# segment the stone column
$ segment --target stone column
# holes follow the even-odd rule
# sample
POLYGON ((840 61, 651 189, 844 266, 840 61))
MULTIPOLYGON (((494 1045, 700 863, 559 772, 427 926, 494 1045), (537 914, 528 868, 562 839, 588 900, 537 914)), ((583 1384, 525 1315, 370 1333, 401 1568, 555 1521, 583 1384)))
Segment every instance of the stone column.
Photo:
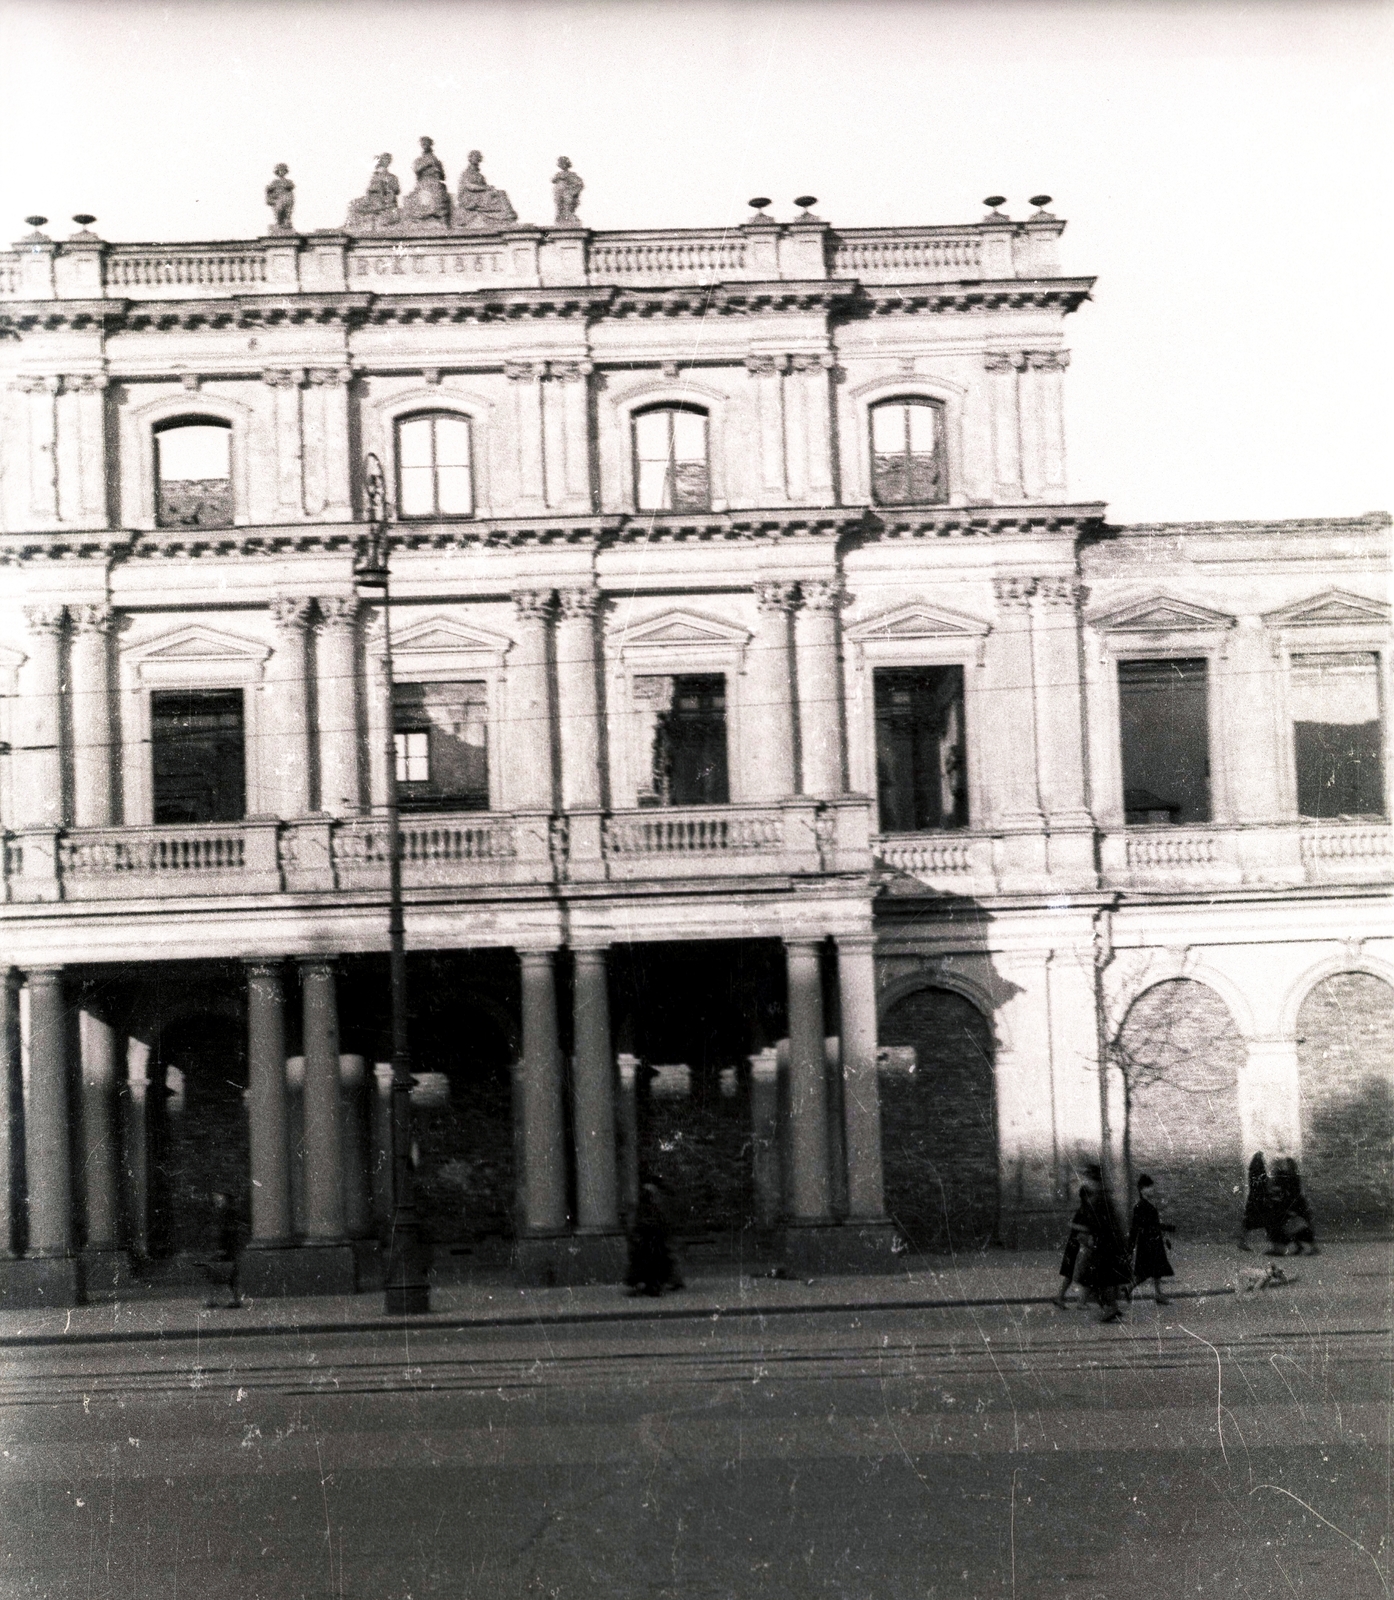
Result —
POLYGON ((1032 492, 1047 500, 1061 500, 1067 494, 1063 413, 1063 374, 1069 364, 1069 351, 1033 351, 1029 355, 1034 466, 1032 492))
POLYGON ((359 765, 359 731, 357 621, 361 603, 353 596, 322 597, 318 602, 319 615, 317 677, 320 766, 320 810, 338 816, 357 814, 361 809, 362 798, 359 765))
POLYGON ((841 1056, 844 1092, 848 1201, 849 1218, 854 1221, 878 1221, 884 1218, 882 1139, 877 1052, 874 935, 844 935, 837 939, 841 1032, 841 1056))
POLYGON ((768 504, 785 504, 788 498, 785 467, 785 438, 783 394, 784 374, 789 358, 783 354, 753 353, 746 358, 746 365, 753 378, 762 499, 768 504))
POLYGON ((301 391, 304 374, 299 368, 265 371, 262 378, 272 391, 276 474, 275 479, 278 520, 296 519, 304 515, 303 446, 301 391))
POLYGON ((743 710, 744 740, 747 753, 747 791, 749 798, 760 802, 787 798, 795 792, 791 683, 790 614, 795 595, 793 584, 765 581, 754 586, 759 612, 759 629, 750 647, 746 701, 743 710))
POLYGON ((81 1123, 86 1214, 85 1248, 88 1255, 117 1250, 117 1145, 114 1118, 114 1101, 116 1089, 115 1036, 110 1023, 85 1007, 79 1011, 79 1042, 82 1098, 81 1123))
POLYGON ((124 1102, 123 1150, 124 1154, 130 1248, 139 1261, 149 1257, 149 1138, 147 1111, 150 1047, 145 1041, 130 1037, 127 1041, 127 1092, 124 1102))
POLYGON ((368 1140, 366 1096, 366 1065, 362 1055, 340 1054, 339 1061, 344 1216, 346 1232, 351 1239, 368 1239, 374 1231, 368 1169, 368 1140))
POLYGON ((23 608, 29 632, 28 659, 24 665, 20 685, 15 794, 16 822, 20 828, 55 828, 65 825, 63 766, 61 754, 63 637, 67 610, 60 604, 37 604, 23 608))
POLYGON ((841 693, 837 640, 837 612, 842 594, 840 582, 819 580, 802 583, 802 604, 794 616, 802 763, 801 793, 820 798, 833 797, 843 792, 841 693))
POLYGON ((637 1208, 639 1189, 639 1148, 637 1094, 638 1059, 630 1053, 620 1053, 617 1057, 618 1095, 618 1157, 620 1176, 620 1203, 623 1216, 632 1219, 637 1208))
POLYGON ((246 962, 248 990, 249 1121, 252 1210, 252 1247, 275 1247, 289 1245, 293 1234, 290 1185, 282 967, 281 960, 254 959, 246 962))
POLYGON ((305 509, 308 515, 331 521, 345 521, 351 519, 347 391, 353 375, 350 367, 310 369, 306 394, 310 409, 305 432, 305 509))
POLYGON ((281 817, 298 818, 307 815, 311 808, 310 719, 306 645, 313 603, 309 599, 279 597, 270 606, 276 633, 276 647, 269 664, 267 690, 270 703, 272 734, 270 764, 281 817))
POLYGON ((1026 357, 1020 352, 989 352, 984 359, 991 389, 993 430, 993 471, 995 498, 1008 503, 1023 498, 1021 436, 1018 408, 1018 374, 1026 364, 1026 357))
POLYGON ((786 939, 790 1057, 790 1149, 791 1153, 790 1220, 799 1223, 822 1223, 830 1221, 830 1185, 823 1012, 819 941, 786 939))
POLYGON ((996 822, 1011 828, 1040 828, 1042 819, 1037 782, 1037 742, 1034 697, 1034 677, 1029 607, 1035 588, 1035 579, 1010 577, 993 579, 1000 621, 987 643, 996 718, 993 770, 994 786, 998 793, 996 822))
POLYGON ((619 1228, 614 1083, 615 1065, 612 1050, 608 999, 607 956, 605 949, 578 949, 574 951, 574 1043, 573 1102, 576 1154, 577 1226, 581 1232, 610 1232, 619 1228))
POLYGON ((332 957, 299 957, 302 993, 305 1070, 304 1100, 305 1140, 306 1240, 307 1244, 342 1244, 345 1234, 339 1072, 339 1043, 335 972, 332 957))
POLYGON ((67 1053, 68 1021, 61 968, 31 968, 28 973, 30 1041, 29 1095, 26 1110, 26 1162, 29 1187, 29 1255, 43 1259, 63 1259, 72 1253, 72 1216, 69 1145, 68 1065, 67 1053))
POLYGON ((525 513, 544 511, 547 505, 546 465, 544 454, 541 379, 543 370, 540 364, 527 361, 505 361, 504 374, 509 381, 513 399, 513 438, 516 450, 517 502, 519 510, 525 513))
POLYGON ((1080 587, 1073 577, 1037 578, 1034 588, 1035 618, 1033 637, 1041 790, 1045 811, 1053 827, 1091 828, 1092 821, 1087 798, 1084 741, 1084 708, 1081 681, 1077 608, 1080 587))
POLYGON ((778 1052, 771 1048, 750 1057, 751 1079, 751 1122, 753 1181, 757 1224, 764 1232, 772 1229, 778 1224, 782 1203, 783 1179, 780 1167, 779 1092, 778 1052))
POLYGON ((522 981, 522 1087, 525 1231, 535 1236, 564 1232, 567 1218, 561 1059, 558 1044, 553 950, 519 951, 522 981))
POLYGON ((19 972, 6 966, 0 974, 0 1260, 14 1258, 20 1247, 19 1227, 23 1192, 23 1117, 19 1017, 19 972))
POLYGON ((72 686, 73 772, 75 822, 78 827, 106 827, 113 821, 112 733, 114 722, 110 691, 109 640, 114 622, 113 608, 102 603, 73 607, 72 686))
POLYGON ((511 756, 511 779, 507 804, 514 811, 551 813, 555 796, 548 640, 549 622, 553 607, 553 590, 523 590, 513 595, 517 619, 517 641, 508 664, 508 725, 505 737, 511 756))
POLYGON ((391 1063, 378 1062, 373 1069, 371 1190, 372 1194, 373 1220, 380 1230, 388 1228, 391 1223, 393 1195, 391 1104, 393 1073, 391 1063))

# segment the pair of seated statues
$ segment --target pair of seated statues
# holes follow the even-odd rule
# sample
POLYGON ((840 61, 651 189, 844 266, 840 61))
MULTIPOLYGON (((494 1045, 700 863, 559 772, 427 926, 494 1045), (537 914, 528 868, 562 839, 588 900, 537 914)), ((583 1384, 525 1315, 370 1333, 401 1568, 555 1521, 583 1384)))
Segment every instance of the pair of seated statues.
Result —
POLYGON ((471 150, 453 202, 448 188, 444 166, 434 151, 432 138, 421 138, 421 155, 412 163, 417 185, 398 205, 400 182, 390 169, 391 154, 379 155, 365 195, 351 202, 345 227, 351 232, 375 232, 399 230, 492 232, 518 222, 517 215, 505 192, 488 184, 480 169, 482 154, 471 150))

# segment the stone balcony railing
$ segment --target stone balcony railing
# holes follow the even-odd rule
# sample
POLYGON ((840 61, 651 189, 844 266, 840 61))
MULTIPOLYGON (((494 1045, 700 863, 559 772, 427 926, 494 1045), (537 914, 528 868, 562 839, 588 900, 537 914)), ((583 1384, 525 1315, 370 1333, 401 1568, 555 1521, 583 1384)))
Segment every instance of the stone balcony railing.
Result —
MULTIPOLYGON (((540 814, 454 813, 406 816, 400 826, 405 890, 541 888, 569 880, 634 882, 864 872, 869 868, 866 801, 857 798, 827 803, 799 799, 775 805, 653 809, 566 820, 540 814)), ((15 903, 139 900, 387 889, 390 839, 381 816, 344 818, 312 817, 289 823, 267 818, 209 825, 27 831, 4 839, 4 898, 15 903)))
POLYGON ((635 230, 599 232, 520 226, 497 233, 351 237, 337 230, 248 240, 156 244, 107 243, 90 237, 64 243, 31 238, 0 254, 0 302, 58 299, 140 301, 220 299, 359 291, 388 294, 552 287, 641 288, 832 279, 874 285, 1049 278, 1058 274, 1057 241, 1064 223, 1044 216, 1024 223, 993 219, 965 225, 835 229, 821 223, 748 223, 729 228, 635 230))

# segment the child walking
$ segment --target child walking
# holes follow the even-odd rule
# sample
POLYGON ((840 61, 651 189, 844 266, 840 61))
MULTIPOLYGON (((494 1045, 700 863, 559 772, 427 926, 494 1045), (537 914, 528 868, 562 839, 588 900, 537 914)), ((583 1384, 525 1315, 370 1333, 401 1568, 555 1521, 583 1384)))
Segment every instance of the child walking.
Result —
POLYGON ((1153 1199, 1156 1184, 1148 1174, 1141 1174, 1137 1180, 1138 1200, 1132 1215, 1131 1238, 1134 1282, 1140 1284, 1151 1279, 1156 1304, 1165 1305, 1170 1303, 1162 1288, 1162 1280, 1175 1275, 1167 1254, 1165 1234, 1174 1230, 1171 1225, 1163 1222, 1153 1199))

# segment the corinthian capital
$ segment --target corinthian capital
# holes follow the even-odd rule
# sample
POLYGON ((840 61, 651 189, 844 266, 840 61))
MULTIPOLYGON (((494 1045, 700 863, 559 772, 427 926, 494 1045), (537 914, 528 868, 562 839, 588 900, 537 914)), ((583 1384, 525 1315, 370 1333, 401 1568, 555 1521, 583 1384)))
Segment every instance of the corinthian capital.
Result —
POLYGON ((71 616, 74 628, 78 634, 109 634, 114 627, 115 615, 113 608, 105 603, 79 605, 71 608, 71 616))
POLYGON ((274 626, 278 631, 288 634, 304 634, 310 625, 313 603, 311 599, 280 596, 271 601, 269 608, 274 626))
POLYGON ((753 589, 758 608, 762 613, 787 612, 793 608, 797 597, 797 588, 793 583, 774 581, 756 582, 753 589))
POLYGON ((532 590, 521 590, 513 593, 512 598, 516 614, 520 620, 545 622, 551 615, 554 604, 554 591, 549 588, 532 590))
POLYGON ((782 354, 759 352, 752 352, 745 357, 745 365, 753 376, 773 376, 783 372, 789 366, 789 356, 782 354))
POLYGON ((554 360, 547 363, 547 375, 550 380, 561 382, 578 382, 589 376, 593 370, 593 364, 588 360, 554 360))
POLYGON ((1063 371, 1068 368, 1070 361, 1070 352, 1062 350, 1029 351, 1029 362, 1032 369, 1038 371, 1063 371))
POLYGON ((600 591, 594 587, 563 588, 557 592, 561 617, 566 620, 577 619, 589 619, 595 615, 600 602, 600 591))
POLYGON ((332 596, 320 598, 317 602, 322 627, 326 630, 351 630, 356 624, 362 605, 357 596, 332 596))
POLYGON ((506 360, 503 364, 504 375, 508 380, 518 382, 535 382, 542 376, 542 366, 538 363, 528 361, 506 360))
POLYGON ((300 387, 304 379, 304 372, 300 369, 269 369, 262 372, 263 381, 272 388, 292 389, 300 387))
POLYGON ((46 393, 52 395, 58 394, 62 386, 62 379, 58 376, 21 375, 12 380, 12 388, 27 394, 46 393))
POLYGON ((55 603, 38 603, 24 606, 23 610, 27 626, 31 633, 42 636, 58 636, 63 630, 67 617, 66 606, 55 603))
POLYGON ((1036 579, 1028 577, 998 577, 993 580, 994 594, 999 608, 1005 611, 1024 610, 1029 606, 1030 600, 1036 589, 1036 579))
POLYGON ((109 380, 105 373, 86 373, 66 376, 62 379, 64 391, 81 394, 99 394, 107 388, 109 380))
POLYGON ((1027 364, 1027 356, 1022 352, 994 352, 986 353, 984 360, 985 369, 992 373, 998 373, 1023 370, 1027 364))
POLYGON ((315 368, 308 371, 308 381, 312 386, 335 387, 347 385, 351 381, 353 374, 352 367, 345 366, 330 368, 315 368))
POLYGON ((1073 610, 1083 595, 1081 585, 1071 576, 1038 577, 1035 584, 1035 592, 1038 604, 1044 609, 1057 610, 1073 610))
POLYGON ((844 593, 840 579, 829 580, 806 580, 800 585, 803 608, 812 611, 836 611, 841 605, 844 593))

